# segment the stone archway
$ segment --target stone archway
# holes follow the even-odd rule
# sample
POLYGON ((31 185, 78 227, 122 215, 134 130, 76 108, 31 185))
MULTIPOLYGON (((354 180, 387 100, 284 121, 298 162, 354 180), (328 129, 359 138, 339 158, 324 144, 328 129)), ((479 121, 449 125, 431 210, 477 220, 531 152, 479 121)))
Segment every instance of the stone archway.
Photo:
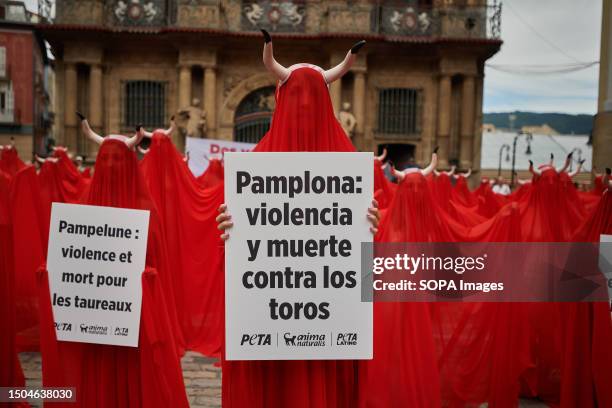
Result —
POLYGON ((242 100, 253 91, 260 88, 276 85, 275 81, 267 72, 254 75, 247 78, 242 81, 232 89, 229 93, 220 109, 219 116, 218 137, 225 140, 233 140, 235 112, 242 100))

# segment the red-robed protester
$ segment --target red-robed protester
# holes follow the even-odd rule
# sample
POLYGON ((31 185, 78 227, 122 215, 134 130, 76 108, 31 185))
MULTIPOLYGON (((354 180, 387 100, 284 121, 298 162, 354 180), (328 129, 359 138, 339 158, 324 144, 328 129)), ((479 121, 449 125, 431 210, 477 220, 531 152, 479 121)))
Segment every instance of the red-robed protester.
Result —
MULTIPOLYGON (((16 337, 17 333, 15 307, 15 282, 13 262, 12 228, 10 210, 10 176, 4 172, 0 170, 0 320, 3 326, 0 338, 0 385, 6 387, 23 387, 25 382, 21 366, 18 359, 16 337)), ((9 404, 0 403, 0 407, 9 406, 9 404)))
POLYGON ((26 166, 23 162, 19 157, 16 149, 12 144, 7 146, 1 146, 0 153, 0 170, 11 176, 15 175, 18 171, 26 167, 26 166))
MULTIPOLYGON (((610 317, 609 303, 605 302, 595 303, 564 303, 561 308, 563 316, 562 325, 564 335, 562 345, 563 354, 562 367, 561 407, 597 407, 612 406, 612 390, 609 386, 612 382, 612 374, 609 369, 612 364, 612 354, 609 346, 612 342, 612 323, 610 317)), ((612 184, 604 191, 602 197, 594 211, 577 230, 573 238, 573 242, 599 242, 601 234, 612 235, 612 184)))
POLYGON ((15 302, 16 320, 18 335, 17 340, 20 351, 37 351, 39 347, 38 318, 38 299, 36 281, 36 270, 44 260, 46 256, 49 219, 40 192, 39 182, 34 166, 27 166, 14 175, 11 182, 10 201, 10 212, 12 228, 14 275, 15 279, 15 302))
POLYGON ((209 164, 206 170, 196 179, 199 185, 204 188, 209 188, 217 186, 223 184, 224 176, 224 171, 223 167, 222 160, 215 158, 209 158, 209 164))
MULTIPOLYGON (((276 107, 269 131, 255 148, 254 152, 294 152, 302 151, 321 152, 349 152, 356 151, 334 115, 327 85, 342 76, 349 68, 356 57, 356 53, 363 43, 354 46, 341 64, 327 71, 310 64, 300 64, 286 68, 274 61, 271 38, 264 32, 266 40, 264 47, 264 64, 279 81, 276 94, 276 107)), ((318 407, 352 407, 356 406, 355 374, 356 364, 352 361, 223 361, 223 394, 222 399, 224 407, 293 407, 297 408, 318 407)))
POLYGON ((162 226, 139 169, 136 156, 130 149, 138 140, 117 137, 102 139, 92 181, 82 200, 82 204, 122 208, 145 209, 150 211, 149 232, 147 246, 146 267, 142 277, 142 288, 143 292, 139 344, 137 348, 57 341, 53 322, 47 272, 43 267, 38 274, 40 303, 41 337, 41 350, 43 361, 43 385, 48 386, 70 386, 76 388, 77 403, 65 406, 94 407, 188 407, 179 359, 179 346, 173 336, 177 329, 173 325, 169 311, 174 309, 173 300, 166 297, 171 292, 170 273, 162 226))
MULTIPOLYGON (((374 357, 372 361, 359 361, 359 388, 358 407, 384 407, 399 406, 422 407, 441 407, 439 377, 436 352, 429 306, 425 303, 374 302, 374 357)), ((448 240, 452 235, 447 227, 438 216, 441 212, 435 204, 427 184, 425 177, 434 170, 437 154, 433 153, 431 166, 422 171, 418 169, 410 169, 404 173, 395 172, 399 182, 396 193, 381 221, 381 227, 376 238, 376 242, 427 242, 448 240)))
POLYGON ((224 261, 218 250, 219 238, 215 220, 216 210, 223 201, 223 185, 219 181, 214 187, 204 188, 200 186, 171 141, 172 128, 165 130, 157 130, 151 134, 151 144, 140 165, 152 198, 159 212, 166 234, 169 258, 173 264, 173 275, 171 281, 174 290, 177 314, 187 349, 194 350, 206 355, 220 357, 222 344, 223 322, 223 275, 218 272, 218 263, 224 261))

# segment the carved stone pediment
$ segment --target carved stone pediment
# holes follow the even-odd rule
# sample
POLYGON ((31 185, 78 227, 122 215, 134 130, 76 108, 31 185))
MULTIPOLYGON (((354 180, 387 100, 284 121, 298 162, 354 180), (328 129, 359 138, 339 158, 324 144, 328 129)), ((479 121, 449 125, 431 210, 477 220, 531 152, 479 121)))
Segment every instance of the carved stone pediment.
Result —
POLYGON ((218 29, 221 28, 221 9, 219 1, 211 0, 179 0, 177 6, 177 25, 185 27, 194 27, 218 29))
POLYGON ((60 24, 72 24, 95 25, 100 25, 104 24, 104 1, 98 0, 63 0, 56 3, 56 17, 54 22, 60 24))

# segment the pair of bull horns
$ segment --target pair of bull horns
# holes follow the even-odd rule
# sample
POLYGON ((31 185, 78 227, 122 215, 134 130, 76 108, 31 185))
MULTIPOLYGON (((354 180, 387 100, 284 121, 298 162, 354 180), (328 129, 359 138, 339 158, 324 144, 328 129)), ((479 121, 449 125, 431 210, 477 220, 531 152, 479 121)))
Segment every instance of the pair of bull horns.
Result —
MULTIPOLYGON (((269 33, 265 29, 260 29, 264 37, 263 62, 269 72, 279 81, 284 82, 289 76, 291 71, 276 61, 273 54, 273 48, 272 39, 269 33)), ((323 76, 327 85, 342 77, 345 73, 349 71, 355 60, 358 52, 366 43, 363 39, 351 47, 343 61, 334 67, 323 72, 323 76)))
MULTIPOLYGON (((81 121, 81 127, 83 132, 90 140, 99 145, 101 145, 104 140, 104 137, 96 133, 90 126, 86 117, 79 112, 75 112, 81 121)), ((127 146, 131 149, 138 145, 145 136, 152 137, 152 132, 146 132, 140 124, 136 129, 134 136, 128 137, 125 142, 127 146)), ((162 132, 168 136, 175 130, 176 126, 174 120, 174 115, 171 119, 171 127, 162 132)))
MULTIPOLYGON (((437 166, 438 162, 437 151, 437 147, 432 154, 431 162, 426 168, 419 170, 423 176, 427 176, 434 171, 437 166)), ((404 172, 396 169, 393 165, 391 168, 392 173, 398 180, 402 180, 405 176, 404 172)))

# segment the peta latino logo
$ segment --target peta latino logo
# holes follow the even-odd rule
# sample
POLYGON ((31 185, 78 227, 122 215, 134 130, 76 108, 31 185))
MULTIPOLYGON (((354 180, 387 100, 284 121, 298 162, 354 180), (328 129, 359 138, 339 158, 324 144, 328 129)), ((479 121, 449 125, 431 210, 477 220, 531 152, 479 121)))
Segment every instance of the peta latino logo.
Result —
POLYGON ((337 340, 336 344, 340 346, 356 346, 357 344, 357 333, 339 333, 337 336, 337 340))
POLYGON ((107 335, 108 333, 108 326, 92 325, 80 324, 80 329, 81 333, 87 334, 102 335, 107 335))
POLYGON ((271 334, 243 334, 240 345, 242 346, 246 345, 257 346, 271 346, 271 334))
POLYGON ((288 332, 285 332, 283 338, 287 347, 320 347, 326 345, 326 334, 312 334, 310 333, 294 335, 288 332))

